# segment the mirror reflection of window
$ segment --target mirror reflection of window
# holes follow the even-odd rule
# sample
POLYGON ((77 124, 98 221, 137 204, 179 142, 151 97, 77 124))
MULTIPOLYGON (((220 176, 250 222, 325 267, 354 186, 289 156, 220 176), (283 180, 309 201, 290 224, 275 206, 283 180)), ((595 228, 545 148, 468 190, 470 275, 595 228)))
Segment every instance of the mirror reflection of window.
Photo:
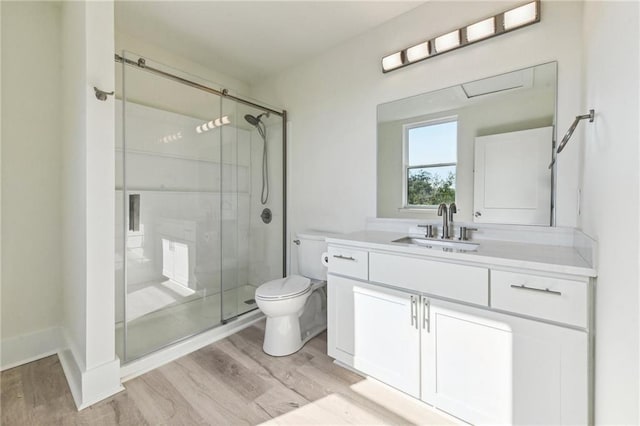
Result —
POLYGON ((405 126, 404 136, 405 160, 405 207, 413 207, 432 208, 442 203, 450 203, 455 202, 455 188, 456 178, 458 122, 456 117, 443 120, 415 123, 405 126))

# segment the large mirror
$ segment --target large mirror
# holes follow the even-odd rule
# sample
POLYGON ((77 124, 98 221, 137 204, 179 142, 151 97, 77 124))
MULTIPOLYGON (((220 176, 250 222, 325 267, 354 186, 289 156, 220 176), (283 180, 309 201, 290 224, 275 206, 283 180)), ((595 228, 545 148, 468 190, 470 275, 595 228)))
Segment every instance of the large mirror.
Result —
POLYGON ((553 176, 549 168, 554 144, 557 82, 557 62, 552 62, 378 105, 377 113, 377 216, 383 218, 402 218, 435 219, 438 204, 455 202, 457 206, 456 220, 465 222, 519 224, 548 226, 553 224, 553 176))

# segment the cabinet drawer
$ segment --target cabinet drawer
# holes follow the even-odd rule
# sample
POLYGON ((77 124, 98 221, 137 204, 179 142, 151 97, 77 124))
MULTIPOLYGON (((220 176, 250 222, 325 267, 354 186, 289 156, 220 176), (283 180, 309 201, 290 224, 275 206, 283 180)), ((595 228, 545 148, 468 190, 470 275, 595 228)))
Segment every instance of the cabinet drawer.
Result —
POLYGON ((453 264, 411 257, 391 255, 379 253, 370 253, 370 281, 401 287, 408 289, 465 302, 488 306, 489 296, 488 275, 488 269, 484 268, 453 264))
POLYGON ((364 250, 359 250, 355 249, 330 246, 328 250, 329 258, 328 269, 330 273, 336 274, 367 280, 368 278, 368 252, 364 250))
POLYGON ((583 282, 518 273, 491 270, 491 306, 498 309, 582 327, 587 327, 587 283, 583 282))

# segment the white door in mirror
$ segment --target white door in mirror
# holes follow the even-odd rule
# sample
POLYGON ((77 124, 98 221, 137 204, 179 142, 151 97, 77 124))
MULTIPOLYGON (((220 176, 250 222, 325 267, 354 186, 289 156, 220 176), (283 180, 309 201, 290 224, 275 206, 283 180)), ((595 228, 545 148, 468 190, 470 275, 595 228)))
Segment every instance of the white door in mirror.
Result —
POLYGON ((553 126, 534 129, 477 137, 475 143, 474 202, 474 221, 480 223, 524 224, 529 225, 550 225, 551 185, 551 171, 547 168, 551 158, 553 126))

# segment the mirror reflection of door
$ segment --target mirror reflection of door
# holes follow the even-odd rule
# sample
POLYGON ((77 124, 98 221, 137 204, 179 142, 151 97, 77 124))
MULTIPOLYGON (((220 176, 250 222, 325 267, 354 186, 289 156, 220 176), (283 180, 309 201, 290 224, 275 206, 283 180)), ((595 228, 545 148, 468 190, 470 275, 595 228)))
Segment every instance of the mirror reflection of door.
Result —
POLYGON ((551 196, 550 186, 551 174, 548 165, 551 158, 552 135, 553 131, 552 126, 534 129, 477 137, 475 141, 474 214, 474 221, 478 223, 494 223, 540 225, 548 225, 550 220, 551 196))

